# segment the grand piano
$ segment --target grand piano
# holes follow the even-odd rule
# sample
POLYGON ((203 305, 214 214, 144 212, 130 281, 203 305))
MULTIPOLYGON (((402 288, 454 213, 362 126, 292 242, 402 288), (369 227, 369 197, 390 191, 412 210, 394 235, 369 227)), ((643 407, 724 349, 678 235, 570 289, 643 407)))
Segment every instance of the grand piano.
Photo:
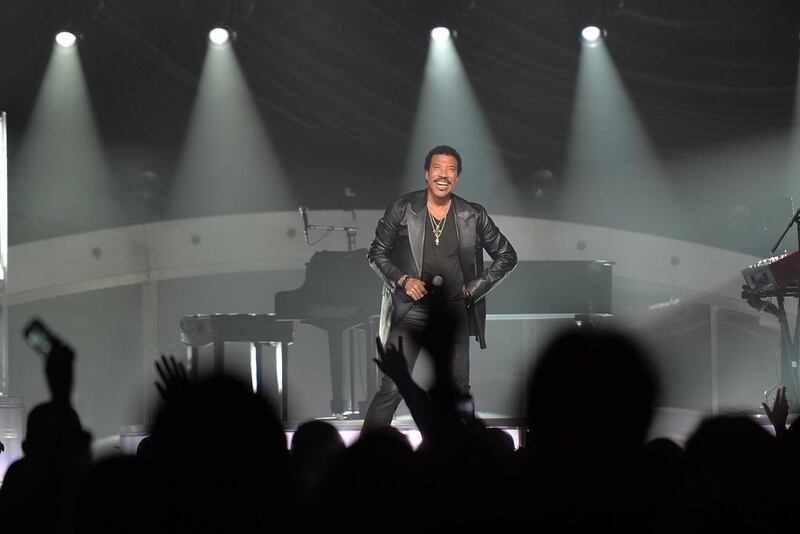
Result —
MULTIPOLYGON (((353 370, 363 363, 356 363, 350 353, 350 399, 345 399, 343 381, 343 333, 351 332, 350 349, 354 344, 353 327, 367 330, 366 342, 367 366, 366 402, 370 400, 376 391, 378 376, 372 357, 380 307, 381 281, 369 267, 366 260, 367 249, 351 251, 317 251, 307 264, 305 283, 298 289, 276 293, 275 301, 276 320, 302 321, 328 331, 332 388, 331 413, 337 417, 359 411, 355 398, 353 370)), ((520 261, 513 273, 488 296, 488 320, 519 320, 569 318, 581 323, 612 315, 611 294, 613 261, 520 261)))
MULTIPOLYGON (((343 383, 344 356, 343 347, 343 335, 346 331, 350 337, 348 345, 352 350, 355 338, 353 328, 362 328, 368 331, 366 338, 369 346, 374 338, 375 321, 371 320, 379 315, 380 307, 381 281, 370 268, 366 260, 367 248, 351 251, 320 251, 315 253, 306 265, 306 279, 304 284, 297 289, 275 293, 275 311, 277 319, 297 321, 319 327, 328 333, 332 389, 331 412, 336 418, 360 411, 354 399, 354 365, 350 365, 351 375, 348 381, 351 386, 350 399, 345 399, 343 383)), ((373 380, 368 380, 367 396, 371 398, 375 390, 373 380)), ((372 377, 377 374, 369 351, 368 366, 372 377)))

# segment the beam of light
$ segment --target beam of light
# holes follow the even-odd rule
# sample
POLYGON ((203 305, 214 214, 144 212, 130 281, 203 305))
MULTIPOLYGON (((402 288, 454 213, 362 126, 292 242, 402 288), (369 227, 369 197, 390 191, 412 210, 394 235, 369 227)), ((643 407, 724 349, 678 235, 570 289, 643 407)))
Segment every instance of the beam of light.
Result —
MULTIPOLYGON (((771 256, 771 249, 800 204, 800 79, 795 86, 794 110, 788 131, 777 131, 759 134, 719 148, 681 158, 670 163, 671 174, 682 184, 686 184, 682 196, 685 208, 692 216, 693 239, 763 257, 771 256)), ((798 246, 796 232, 792 230, 784 237, 777 252, 797 250, 798 246)))
POLYGON ((504 163, 500 157, 489 128, 461 61, 453 39, 449 38, 441 41, 431 39, 418 105, 401 187, 396 193, 426 188, 423 165, 425 156, 430 149, 438 145, 450 145, 460 152, 463 162, 463 169, 455 193, 472 201, 480 203, 492 212, 514 211, 520 207, 521 197, 515 192, 504 163))
MULTIPOLYGON (((787 177, 786 181, 790 195, 793 195, 796 201, 800 196, 800 61, 798 66, 794 97, 794 106, 790 132, 788 138, 788 154, 787 177)), ((800 200, 795 204, 800 208, 800 200)))
POLYGON ((123 219, 115 193, 113 181, 102 148, 86 86, 77 47, 66 48, 54 45, 48 65, 18 152, 10 175, 9 191, 11 240, 17 242, 91 230, 120 224, 123 219))
POLYGON ((582 46, 575 93, 569 149, 562 187, 558 201, 558 209, 565 218, 587 223, 616 227, 657 234, 664 231, 679 233, 686 223, 665 171, 654 150, 630 100, 603 40, 599 39, 595 47, 582 46))
POLYGON ((447 27, 435 27, 431 32, 431 37, 434 41, 438 43, 442 43, 446 41, 450 38, 450 31, 447 27))
POLYGON ((77 41, 76 35, 67 31, 63 31, 58 33, 55 37, 55 41, 58 45, 62 47, 67 48, 71 47, 75 45, 77 41))
MULTIPOLYGON (((670 162, 671 173, 682 186, 683 205, 692 230, 691 240, 764 257, 771 255, 770 250, 800 203, 800 178, 791 172, 791 159, 797 159, 796 150, 790 152, 791 139, 775 134, 731 144, 720 149, 692 155, 670 162)), ((796 234, 793 229, 784 239, 779 249, 797 250, 796 234)))
POLYGON ((212 29, 209 33, 209 40, 213 43, 217 45, 222 45, 229 41, 229 32, 225 29, 220 27, 212 29))
POLYGON ((176 218, 287 209, 296 205, 272 143, 260 119, 260 113, 253 100, 232 46, 208 46, 189 127, 175 178, 168 196, 169 216, 176 218))

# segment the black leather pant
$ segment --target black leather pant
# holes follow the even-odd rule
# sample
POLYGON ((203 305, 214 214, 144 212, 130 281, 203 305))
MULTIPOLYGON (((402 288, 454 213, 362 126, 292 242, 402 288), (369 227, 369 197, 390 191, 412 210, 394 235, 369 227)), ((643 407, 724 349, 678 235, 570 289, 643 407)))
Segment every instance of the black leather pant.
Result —
MULTIPOLYGON (((406 315, 391 328, 387 342, 398 348, 398 338, 403 337, 403 347, 409 370, 413 370, 421 349, 419 341, 420 333, 426 328, 432 308, 423 299, 415 303, 406 315)), ((455 321, 455 334, 452 349, 452 369, 454 384, 458 392, 469 394, 469 333, 467 311, 464 302, 459 300, 448 303, 448 311, 455 321)), ((380 387, 372 400, 365 416, 362 432, 383 426, 390 425, 394 414, 402 398, 397 386, 389 376, 383 375, 380 387)))

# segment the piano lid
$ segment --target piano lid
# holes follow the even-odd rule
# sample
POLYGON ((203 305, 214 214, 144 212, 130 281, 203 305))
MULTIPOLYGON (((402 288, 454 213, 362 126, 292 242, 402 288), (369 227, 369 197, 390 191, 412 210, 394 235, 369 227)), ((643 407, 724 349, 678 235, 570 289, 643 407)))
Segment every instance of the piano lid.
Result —
POLYGON ((296 289, 275 293, 275 312, 280 319, 304 320, 309 322, 340 321, 356 324, 366 321, 370 316, 379 314, 382 282, 369 266, 366 258, 367 248, 351 251, 319 251, 314 253, 306 266, 306 276, 303 285, 296 289))

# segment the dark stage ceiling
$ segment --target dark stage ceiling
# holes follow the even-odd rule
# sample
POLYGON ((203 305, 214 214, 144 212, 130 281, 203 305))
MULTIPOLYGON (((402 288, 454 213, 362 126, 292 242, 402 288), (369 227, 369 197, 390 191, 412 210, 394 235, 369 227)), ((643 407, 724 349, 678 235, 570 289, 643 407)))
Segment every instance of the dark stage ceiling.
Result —
MULTIPOLYGON (((389 201, 405 164, 425 65, 430 29, 444 18, 458 31, 456 46, 499 151, 517 188, 524 192, 538 169, 550 169, 559 180, 567 154, 580 47, 577 30, 596 16, 608 31, 607 46, 659 158, 669 170, 706 156, 786 137, 792 124, 798 61, 798 10, 794 2, 779 0, 619 0, 611 2, 555 0, 442 1, 410 0, 241 0, 219 1, 183 0, 74 1, 66 0, 3 0, 0 21, 0 109, 7 111, 10 125, 11 243, 59 234, 57 229, 22 230, 36 206, 15 204, 14 156, 24 135, 51 52, 54 32, 72 22, 82 34, 79 51, 98 126, 117 181, 134 180, 151 169, 168 185, 186 135, 206 50, 208 28, 222 23, 236 31, 235 51, 256 103, 298 197, 314 209, 381 208, 389 201), (346 185, 359 192, 347 200, 342 193, 346 185)), ((698 172, 679 171, 669 175, 690 206, 696 231, 686 238, 759 254, 783 223, 784 213, 775 211, 782 197, 798 192, 783 177, 757 176, 726 179, 724 173, 710 174, 706 183, 699 183, 698 172)), ((548 199, 531 194, 529 215, 561 218, 548 199)), ((170 217, 156 207, 128 209, 123 223, 170 217)), ((632 220, 628 229, 671 235, 672 229, 632 220)), ((626 226, 622 221, 601 218, 582 222, 626 226)))

